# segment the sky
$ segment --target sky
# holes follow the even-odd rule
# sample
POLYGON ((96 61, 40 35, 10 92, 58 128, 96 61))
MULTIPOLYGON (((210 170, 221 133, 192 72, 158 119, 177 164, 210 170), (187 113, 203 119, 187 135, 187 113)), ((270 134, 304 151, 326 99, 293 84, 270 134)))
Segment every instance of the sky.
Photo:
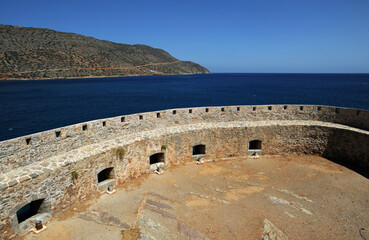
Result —
POLYGON ((71 32, 119 43, 134 44, 144 44, 165 50, 178 59, 193 61, 206 67, 212 72, 277 73, 369 73, 369 0, 211 0, 110 0, 102 1, 92 0, 86 1, 72 0, 55 1, 49 0, 0 0, 0 24, 6 24, 31 27, 49 28, 58 31, 71 32))

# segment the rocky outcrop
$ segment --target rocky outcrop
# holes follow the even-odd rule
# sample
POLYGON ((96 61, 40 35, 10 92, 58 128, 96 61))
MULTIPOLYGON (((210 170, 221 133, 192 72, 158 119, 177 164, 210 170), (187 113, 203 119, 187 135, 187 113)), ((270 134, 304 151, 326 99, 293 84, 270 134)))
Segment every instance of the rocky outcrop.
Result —
POLYGON ((48 29, 21 27, 6 25, 0 25, 0 80, 11 79, 35 79, 89 77, 110 76, 126 76, 149 75, 174 74, 187 74, 210 73, 207 69, 195 63, 187 61, 180 61, 172 56, 164 50, 158 49, 143 45, 134 45, 120 44, 84 36, 78 34, 59 32, 48 29))

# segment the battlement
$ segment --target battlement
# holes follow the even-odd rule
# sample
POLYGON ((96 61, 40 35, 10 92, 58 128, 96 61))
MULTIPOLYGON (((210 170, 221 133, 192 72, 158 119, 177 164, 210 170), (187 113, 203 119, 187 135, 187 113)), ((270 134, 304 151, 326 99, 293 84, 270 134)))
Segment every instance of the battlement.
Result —
POLYGON ((4 173, 12 169, 22 167, 49 157, 64 153, 85 146, 124 135, 166 127, 206 122, 258 121, 269 120, 310 120, 344 124, 350 126, 365 130, 369 130, 369 111, 363 110, 325 106, 301 105, 258 105, 256 106, 235 106, 213 107, 184 108, 134 114, 96 120, 63 127, 51 130, 20 137, 0 142, 0 173, 4 173))
POLYGON ((369 111, 328 106, 302 105, 258 105, 256 106, 237 106, 182 108, 127 115, 81 123, 0 142, 0 196, 2 200, 0 207, 1 237, 10 237, 27 232, 30 221, 40 215, 49 218, 74 203, 105 191, 107 187, 122 184, 131 179, 160 167, 166 167, 193 162, 200 158, 211 160, 256 154, 280 155, 285 154, 314 154, 356 166, 369 171, 369 111), (19 216, 19 210, 28 206, 40 205, 40 210, 35 210, 35 216, 19 216))

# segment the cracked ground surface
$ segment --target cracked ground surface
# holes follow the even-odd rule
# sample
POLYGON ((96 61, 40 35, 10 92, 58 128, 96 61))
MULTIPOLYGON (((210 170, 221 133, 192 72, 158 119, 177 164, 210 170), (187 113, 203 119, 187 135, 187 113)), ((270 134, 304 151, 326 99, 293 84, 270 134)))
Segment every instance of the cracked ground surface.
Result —
POLYGON ((257 159, 247 158, 237 158, 200 164, 189 164, 166 169, 162 175, 151 174, 142 176, 117 188, 113 195, 104 194, 99 197, 76 204, 52 219, 47 225, 48 229, 36 236, 32 233, 18 239, 60 240, 65 239, 122 239, 122 230, 140 229, 140 239, 263 239, 284 239, 363 239, 359 233, 359 228, 365 228, 360 233, 369 240, 369 180, 347 168, 317 156, 263 156, 257 159))

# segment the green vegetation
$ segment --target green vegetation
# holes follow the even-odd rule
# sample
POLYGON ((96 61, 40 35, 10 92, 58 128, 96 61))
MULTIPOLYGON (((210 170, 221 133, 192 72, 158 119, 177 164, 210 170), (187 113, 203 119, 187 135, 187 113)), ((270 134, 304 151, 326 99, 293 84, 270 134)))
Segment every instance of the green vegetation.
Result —
POLYGON ((126 152, 125 149, 124 149, 121 147, 120 147, 116 149, 116 155, 119 159, 123 159, 123 157, 124 157, 126 152))
POLYGON ((78 179, 79 175, 76 171, 73 171, 71 174, 71 179, 73 182, 78 179))
POLYGON ((167 149, 168 147, 168 146, 164 144, 164 145, 161 146, 161 150, 163 151, 167 149))

